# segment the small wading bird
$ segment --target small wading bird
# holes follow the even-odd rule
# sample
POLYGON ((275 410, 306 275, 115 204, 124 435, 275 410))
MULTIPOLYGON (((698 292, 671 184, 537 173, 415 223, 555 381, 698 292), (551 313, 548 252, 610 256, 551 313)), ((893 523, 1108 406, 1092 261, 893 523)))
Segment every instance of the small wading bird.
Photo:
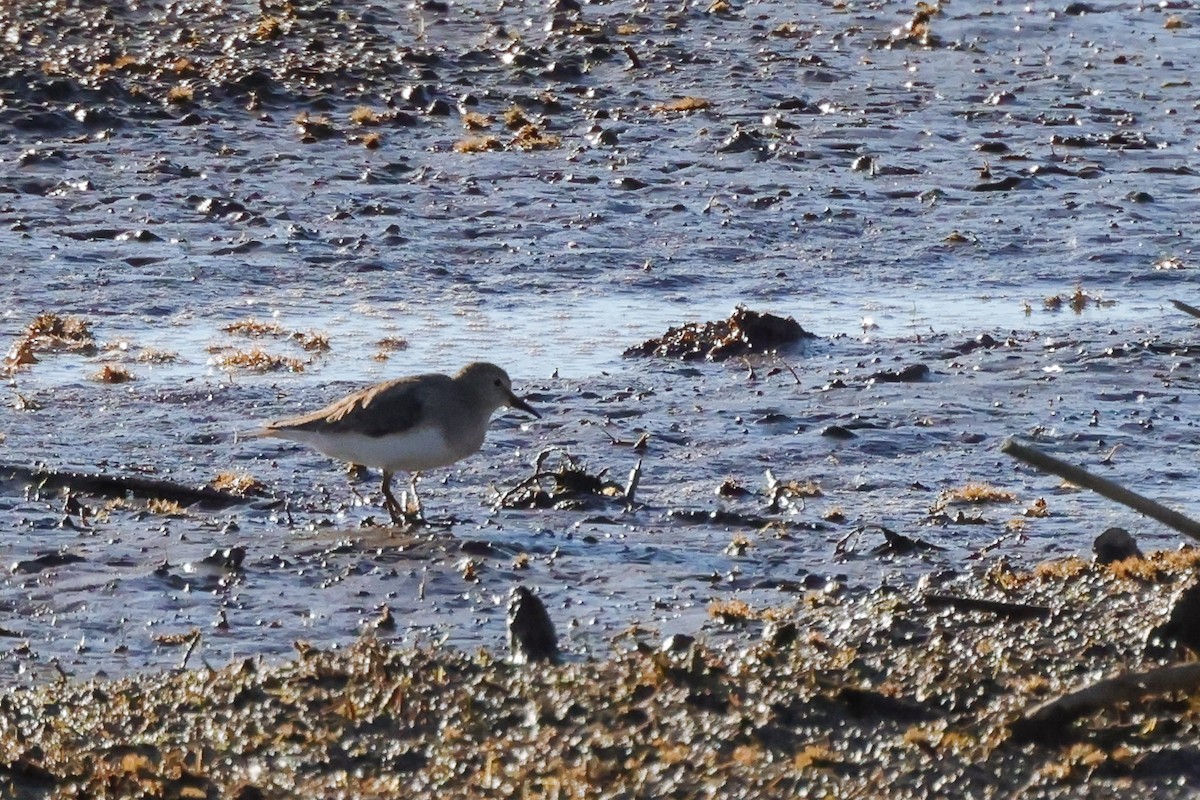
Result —
POLYGON ((384 505, 395 525, 424 521, 415 485, 419 471, 450 465, 480 450, 492 413, 500 407, 513 407, 540 418, 540 414, 511 390, 511 381, 504 369, 489 363, 470 363, 452 377, 442 374, 426 374, 399 378, 363 389, 309 414, 270 422, 257 435, 281 438, 308 445, 333 458, 382 470, 384 505), (398 470, 410 473, 411 508, 401 504, 391 492, 391 479, 398 470))

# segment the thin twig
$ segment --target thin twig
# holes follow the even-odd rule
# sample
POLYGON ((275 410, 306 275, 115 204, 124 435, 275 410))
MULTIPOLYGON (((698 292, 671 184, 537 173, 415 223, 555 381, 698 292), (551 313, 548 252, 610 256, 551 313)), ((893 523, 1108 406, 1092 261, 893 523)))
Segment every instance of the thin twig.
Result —
POLYGON ((642 466, 642 459, 639 458, 634 468, 631 469, 626 486, 623 491, 625 499, 626 510, 631 510, 635 502, 634 498, 640 481, 642 466))
POLYGON ((1032 447, 1020 444, 1010 438, 1001 445, 1002 452, 1039 469, 1059 476, 1074 484, 1091 490, 1109 499, 1122 504, 1192 538, 1200 540, 1200 522, 1150 499, 1131 491, 1114 482, 1094 475, 1081 468, 1048 455, 1032 447))
POLYGON ((1095 682, 1030 709, 1009 726, 1014 738, 1024 741, 1052 740, 1062 734, 1067 726, 1084 715, 1125 702, 1135 701, 1148 696, 1179 692, 1194 694, 1200 687, 1200 663, 1186 663, 1157 668, 1144 672, 1129 672, 1095 682))
POLYGON ((199 643, 202 635, 200 630, 198 628, 193 635, 185 652, 179 667, 181 670, 185 669, 189 660, 199 643))

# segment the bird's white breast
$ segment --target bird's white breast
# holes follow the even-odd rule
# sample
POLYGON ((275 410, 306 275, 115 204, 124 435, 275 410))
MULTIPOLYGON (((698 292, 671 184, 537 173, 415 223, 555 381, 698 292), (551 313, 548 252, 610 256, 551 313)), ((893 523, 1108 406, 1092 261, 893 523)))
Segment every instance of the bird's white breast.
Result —
POLYGON ((448 465, 477 450, 479 445, 464 452, 462 448, 454 449, 436 426, 424 426, 407 431, 375 437, 355 432, 345 431, 336 433, 296 430, 277 431, 276 436, 308 445, 335 459, 391 471, 419 471, 448 465))

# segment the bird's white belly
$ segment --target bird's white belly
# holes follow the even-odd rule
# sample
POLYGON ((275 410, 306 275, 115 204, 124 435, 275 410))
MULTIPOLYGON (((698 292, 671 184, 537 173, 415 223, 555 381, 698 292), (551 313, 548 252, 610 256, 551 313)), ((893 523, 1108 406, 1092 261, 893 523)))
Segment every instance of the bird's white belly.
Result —
POLYGON ((309 445, 335 459, 390 471, 419 471, 448 465, 468 455, 478 447, 465 452, 454 450, 436 427, 423 427, 400 433, 375 437, 353 432, 329 433, 324 432, 289 430, 280 434, 285 438, 309 445))

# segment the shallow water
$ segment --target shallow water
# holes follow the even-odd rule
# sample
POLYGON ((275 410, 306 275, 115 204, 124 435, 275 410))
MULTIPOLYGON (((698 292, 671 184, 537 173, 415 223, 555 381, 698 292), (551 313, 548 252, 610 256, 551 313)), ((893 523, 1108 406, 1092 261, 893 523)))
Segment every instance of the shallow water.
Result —
POLYGON ((583 5, 580 19, 603 34, 548 32, 549 10, 468 2, 421 12, 315 4, 366 24, 297 19, 278 42, 218 46, 257 25, 257 9, 199 3, 117 13, 111 40, 146 65, 189 55, 201 68, 194 78, 119 70, 104 93, 93 90, 94 67, 112 56, 85 36, 68 58, 53 39, 8 38, 0 126, 0 253, 9 265, 0 339, 12 342, 41 310, 85 317, 105 347, 97 356, 51 355, 13 374, 0 421, 6 462, 160 476, 200 485, 227 468, 248 471, 289 503, 165 517, 118 509, 83 531, 61 526, 63 499, 4 483, 0 528, 13 563, 63 549, 83 559, 31 575, 14 571, 0 587, 6 681, 56 673, 89 674, 179 663, 184 649, 153 637, 202 629, 193 659, 288 653, 294 640, 348 642, 390 605, 399 625, 379 635, 500 646, 507 589, 517 581, 537 587, 574 653, 601 650, 627 625, 716 634, 708 603, 737 596, 757 608, 788 603, 829 579, 864 586, 1004 558, 1022 562, 1085 550, 1100 529, 1125 524, 1149 547, 1174 547, 1179 538, 1108 503, 1019 468, 996 451, 1005 435, 1020 434, 1186 511, 1195 449, 1192 323, 1166 301, 1198 299, 1191 230, 1197 215, 1196 28, 1166 29, 1167 16, 1189 13, 1118 3, 1071 15, 1056 6, 949 6, 931 21, 936 47, 887 40, 912 13, 889 4, 746 4, 716 15, 697 4, 666 13, 624 2, 583 5), (259 420, 316 406, 364 383, 415 371, 450 370, 478 356, 504 364, 547 419, 499 418, 481 454, 421 484, 428 506, 461 519, 447 535, 417 545, 361 524, 378 512, 376 478, 358 484, 359 502, 337 464, 300 448, 238 438, 259 420), (697 365, 620 358, 622 350, 681 322, 723 318, 736 303, 795 317, 820 338, 776 363, 697 365), (637 510, 490 512, 493 496, 529 474, 534 455, 560 446, 619 481, 644 458, 637 510), (463 154, 452 147, 469 134, 453 105, 469 93, 502 143, 512 137, 498 118, 515 103, 563 142, 557 149, 463 154), (982 507, 983 524, 946 524, 929 513, 940 492, 973 479, 1016 493, 1013 504, 982 507), (880 535, 865 531, 853 558, 836 560, 835 545, 858 526, 880 524, 947 548, 916 559, 869 556, 880 535), (314 356, 286 337, 251 340, 221 330, 246 317, 328 335, 331 351, 314 356), (222 53, 274 77, 255 111, 213 71, 222 53), (222 354, 254 346, 304 361, 304 371, 256 374, 219 367, 222 354), (383 112, 389 100, 415 123, 384 125, 379 149, 364 149, 347 117, 360 104, 383 112), (767 467, 783 480, 816 481, 825 495, 772 514, 761 491, 767 467), (774 530, 684 522, 670 511, 724 509, 773 517, 774 530), (231 544, 248 549, 242 571, 209 577, 183 566, 231 544), (302 111, 327 114, 337 133, 302 144, 294 118, 302 111), (917 362, 933 369, 923 383, 870 383, 871 374, 917 362), (463 579, 461 541, 491 542, 475 583, 463 579), (1079 289, 1106 304, 1051 312, 1043 299, 1079 289), (1023 539, 1004 526, 1042 495, 1055 515, 1027 521, 1023 539), (89 378, 104 363, 126 363, 138 380, 113 386, 89 378), (710 100, 710 110, 664 114, 654 106, 686 94, 710 100), (213 35, 170 46, 155 38, 181 21, 213 35), (448 117, 402 99, 407 85, 449 102, 448 117), (67 98, 41 90, 47 60, 62 64, 67 98), (1012 344, 961 354, 948 351, 985 332, 1012 344), (178 82, 195 86, 191 106, 160 100, 178 82), (757 493, 737 501, 715 494, 728 477, 757 493), (355 63, 312 79, 294 63, 355 63), (136 361, 146 348, 177 354, 168 364, 136 361), (403 337, 408 347, 380 356, 382 337, 403 337), (831 424, 855 430, 851 440, 820 435, 831 424), (750 541, 743 556, 725 551, 737 536, 750 541), (530 66, 507 64, 505 53, 527 54, 530 66), (836 506, 845 522, 822 520, 836 506))

